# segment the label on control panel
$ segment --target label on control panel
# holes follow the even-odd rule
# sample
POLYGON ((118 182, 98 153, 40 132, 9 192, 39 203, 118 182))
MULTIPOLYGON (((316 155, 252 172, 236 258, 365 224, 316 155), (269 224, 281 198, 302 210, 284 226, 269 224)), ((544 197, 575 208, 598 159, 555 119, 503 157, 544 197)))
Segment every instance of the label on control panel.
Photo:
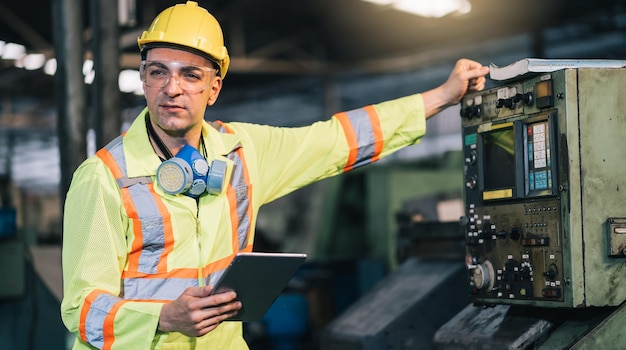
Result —
POLYGON ((511 189, 501 189, 503 190, 499 190, 487 191, 483 192, 483 200, 503 199, 504 198, 512 198, 513 194, 513 190, 511 189))

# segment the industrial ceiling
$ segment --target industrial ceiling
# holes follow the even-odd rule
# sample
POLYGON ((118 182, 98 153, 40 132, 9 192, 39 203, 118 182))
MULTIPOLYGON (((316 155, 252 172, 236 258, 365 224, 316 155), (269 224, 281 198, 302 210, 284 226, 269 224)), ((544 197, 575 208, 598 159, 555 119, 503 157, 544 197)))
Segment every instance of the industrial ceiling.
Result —
MULTIPOLYGON (((360 0, 311 0, 299 1, 277 0, 199 0, 199 4, 215 15, 221 23, 233 61, 229 76, 229 85, 245 84, 261 75, 269 75, 281 77, 333 72, 364 65, 373 60, 407 55, 461 45, 465 46, 526 33, 540 36, 543 29, 574 23, 591 25, 588 35, 593 35, 595 31, 615 30, 614 18, 625 11, 625 0, 479 0, 471 1, 472 11, 463 15, 452 15, 442 18, 424 18, 360 0)), ((0 0, 0 40, 24 45, 28 52, 42 52, 50 57, 54 55, 54 23, 52 7, 58 1, 42 0, 18 1, 0 0)), ((138 62, 136 39, 159 11, 176 2, 163 0, 147 1, 120 0, 119 8, 127 14, 125 22, 120 28, 121 68, 135 68, 138 62)), ((43 84, 40 72, 14 72, 11 61, 2 60, 0 75, 0 91, 4 94, 50 93, 50 85, 43 84)), ((90 8, 94 1, 75 1, 83 8, 85 50, 90 51, 90 8)), ((380 67, 366 66, 381 71, 393 71, 397 66, 388 64, 380 67)))

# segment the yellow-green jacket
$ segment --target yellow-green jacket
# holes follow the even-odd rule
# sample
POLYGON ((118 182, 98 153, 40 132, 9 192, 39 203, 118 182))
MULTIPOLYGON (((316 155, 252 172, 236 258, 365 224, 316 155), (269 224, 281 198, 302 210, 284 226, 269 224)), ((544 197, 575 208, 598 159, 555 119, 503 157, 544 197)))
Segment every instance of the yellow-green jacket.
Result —
POLYGON ((418 141, 425 132, 426 125, 421 94, 407 97, 337 114, 328 120, 297 128, 284 128, 241 123, 204 124, 202 133, 209 163, 218 158, 227 162, 229 183, 220 195, 202 195, 198 201, 186 195, 167 195, 154 183, 157 168, 161 162, 150 144, 144 119, 147 110, 143 111, 126 132, 81 165, 75 173, 67 195, 64 216, 63 258, 64 296, 61 307, 62 318, 66 326, 77 338, 73 349, 247 349, 240 322, 224 322, 215 330, 200 338, 190 338, 178 333, 164 333, 157 331, 160 311, 163 304, 178 297, 187 287, 211 284, 237 251, 251 251, 256 219, 260 206, 313 182, 368 164, 418 141))

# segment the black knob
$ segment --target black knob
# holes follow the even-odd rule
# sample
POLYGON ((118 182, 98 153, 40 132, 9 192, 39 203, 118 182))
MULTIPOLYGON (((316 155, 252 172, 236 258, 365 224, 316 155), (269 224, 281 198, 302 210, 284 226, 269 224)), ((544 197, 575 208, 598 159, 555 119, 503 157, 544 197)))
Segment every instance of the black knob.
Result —
POLYGON ((522 267, 520 270, 520 278, 523 280, 529 280, 532 276, 532 270, 528 267, 522 267))
POLYGON ((512 228, 510 234, 510 238, 513 240, 517 240, 520 238, 521 234, 521 229, 517 227, 513 227, 515 228, 512 228))
POLYGON ((497 108, 500 108, 505 107, 511 109, 515 108, 514 107, 514 103, 512 99, 498 99, 496 105, 497 108))
POLYGON ((526 105, 531 105, 533 102, 533 97, 532 92, 528 92, 528 93, 521 94, 517 94, 513 97, 513 101, 514 103, 521 102, 526 105))
POLYGON ((551 269, 543 273, 544 274, 542 275, 548 279, 553 280, 556 276, 556 271, 555 271, 551 269))
POLYGON ((481 117, 481 107, 479 106, 472 106, 471 109, 471 114, 472 116, 477 118, 481 117))
POLYGON ((469 112, 468 108, 461 108, 460 110, 460 114, 461 118, 468 119, 469 117, 469 112))
POLYGON ((477 118, 481 116, 481 110, 480 106, 468 106, 470 107, 462 108, 460 112, 461 117, 467 119, 471 119, 475 117, 477 118))

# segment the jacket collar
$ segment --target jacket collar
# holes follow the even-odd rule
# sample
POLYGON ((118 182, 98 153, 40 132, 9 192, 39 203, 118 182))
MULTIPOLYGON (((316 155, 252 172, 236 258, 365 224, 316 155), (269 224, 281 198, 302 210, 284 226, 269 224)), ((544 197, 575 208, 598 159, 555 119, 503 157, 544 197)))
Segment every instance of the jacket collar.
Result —
MULTIPOLYGON (((146 125, 144 121, 148 111, 146 107, 133 122, 127 131, 124 136, 124 150, 127 166, 128 177, 153 176, 161 162, 149 140, 146 125)), ((209 161, 219 156, 225 156, 241 146, 240 139, 237 135, 224 133, 220 132, 204 120, 202 133, 207 152, 207 157, 209 161)))

